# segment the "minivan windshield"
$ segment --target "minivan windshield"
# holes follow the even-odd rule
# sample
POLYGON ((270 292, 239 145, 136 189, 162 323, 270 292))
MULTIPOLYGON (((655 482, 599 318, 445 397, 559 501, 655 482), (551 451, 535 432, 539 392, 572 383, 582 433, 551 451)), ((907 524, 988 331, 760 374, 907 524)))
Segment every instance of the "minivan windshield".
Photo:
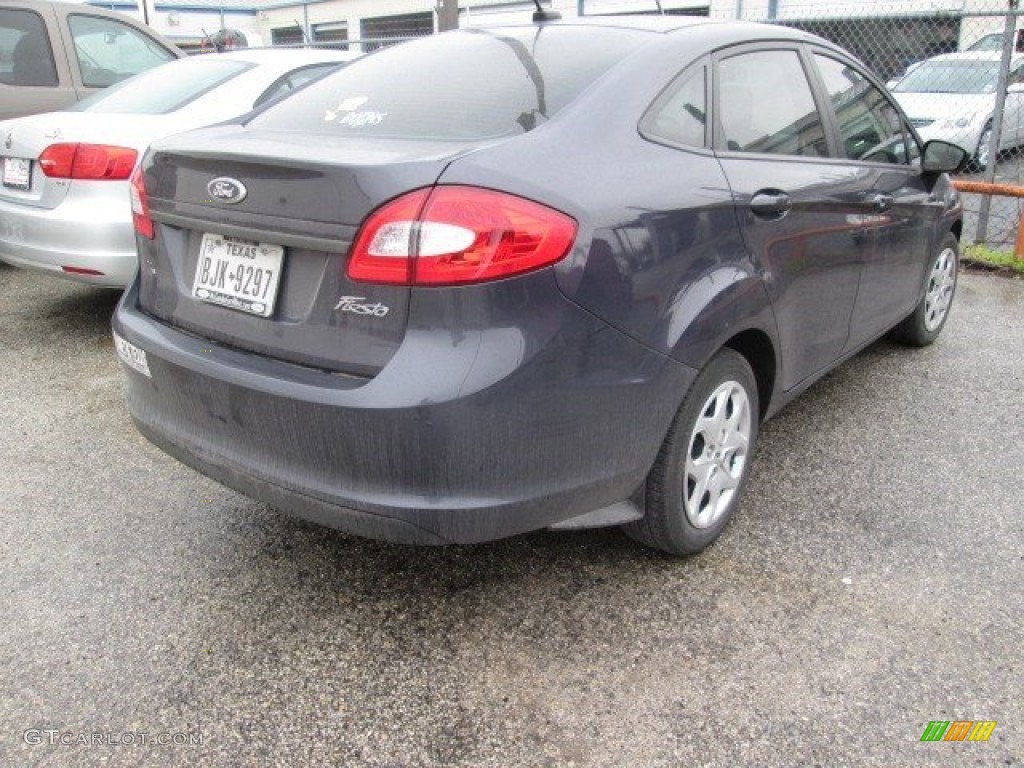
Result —
POLYGON ((893 88, 894 92, 951 93, 956 94, 983 94, 994 93, 998 84, 999 62, 994 60, 940 60, 936 61, 925 61, 911 71, 893 88))
POLYGON ((482 140, 527 132, 554 116, 608 69, 650 38, 650 32, 622 28, 536 26, 481 30, 468 29, 402 44, 373 54, 355 62, 252 118, 250 126, 269 130, 323 133, 334 135, 437 140, 482 140))

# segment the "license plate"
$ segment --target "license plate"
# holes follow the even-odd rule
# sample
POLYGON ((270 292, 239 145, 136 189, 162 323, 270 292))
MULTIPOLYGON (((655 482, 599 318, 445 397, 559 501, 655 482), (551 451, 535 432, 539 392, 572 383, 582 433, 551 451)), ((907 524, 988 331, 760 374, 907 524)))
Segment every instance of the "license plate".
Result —
POLYGON ((272 313, 276 300, 284 249, 280 246, 206 233, 202 238, 193 285, 192 295, 199 300, 266 317, 272 313))
POLYGON ((22 158, 5 157, 3 160, 2 182, 4 186, 19 189, 26 190, 30 188, 31 174, 31 160, 22 158))
POLYGON ((150 371, 148 364, 146 352, 140 348, 114 333, 114 337, 115 347, 119 358, 129 367, 148 377, 152 377, 150 371))

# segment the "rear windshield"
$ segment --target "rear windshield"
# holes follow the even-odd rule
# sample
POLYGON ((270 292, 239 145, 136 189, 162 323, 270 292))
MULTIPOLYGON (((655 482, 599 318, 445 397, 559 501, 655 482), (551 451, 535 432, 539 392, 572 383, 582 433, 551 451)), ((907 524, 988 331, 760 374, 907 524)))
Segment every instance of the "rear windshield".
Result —
POLYGON ((479 140, 525 133, 552 117, 605 71, 650 38, 650 32, 615 28, 549 26, 465 31, 426 38, 375 53, 318 82, 254 118, 251 126, 276 131, 297 131, 357 136, 441 140, 479 140))
POLYGON ((182 108, 206 93, 254 66, 253 63, 200 58, 178 60, 155 68, 110 87, 76 104, 65 107, 66 111, 152 115, 169 113, 182 108))

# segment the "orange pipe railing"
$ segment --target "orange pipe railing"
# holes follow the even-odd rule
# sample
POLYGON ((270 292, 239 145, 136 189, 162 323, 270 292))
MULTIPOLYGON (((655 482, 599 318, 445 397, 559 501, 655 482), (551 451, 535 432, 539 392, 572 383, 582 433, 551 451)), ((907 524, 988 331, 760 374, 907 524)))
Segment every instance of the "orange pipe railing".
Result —
MULTIPOLYGON (((1020 198, 1024 198, 1024 186, 959 180, 953 180, 953 186, 961 192, 1020 198)), ((1014 249, 1015 258, 1024 260, 1024 217, 1020 217, 1014 249)))

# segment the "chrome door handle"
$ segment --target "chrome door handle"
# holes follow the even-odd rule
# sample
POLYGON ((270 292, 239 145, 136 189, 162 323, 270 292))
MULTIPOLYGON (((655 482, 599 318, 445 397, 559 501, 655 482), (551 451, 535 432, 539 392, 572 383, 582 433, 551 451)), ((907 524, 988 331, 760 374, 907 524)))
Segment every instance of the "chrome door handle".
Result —
POLYGON ((789 195, 780 190, 772 189, 768 190, 762 190, 754 194, 749 203, 751 211, 759 218, 771 220, 783 218, 792 208, 792 201, 789 195))
POLYGON ((888 210, 894 205, 894 198, 888 194, 881 193, 874 196, 871 201, 872 206, 875 211, 880 213, 888 210))

